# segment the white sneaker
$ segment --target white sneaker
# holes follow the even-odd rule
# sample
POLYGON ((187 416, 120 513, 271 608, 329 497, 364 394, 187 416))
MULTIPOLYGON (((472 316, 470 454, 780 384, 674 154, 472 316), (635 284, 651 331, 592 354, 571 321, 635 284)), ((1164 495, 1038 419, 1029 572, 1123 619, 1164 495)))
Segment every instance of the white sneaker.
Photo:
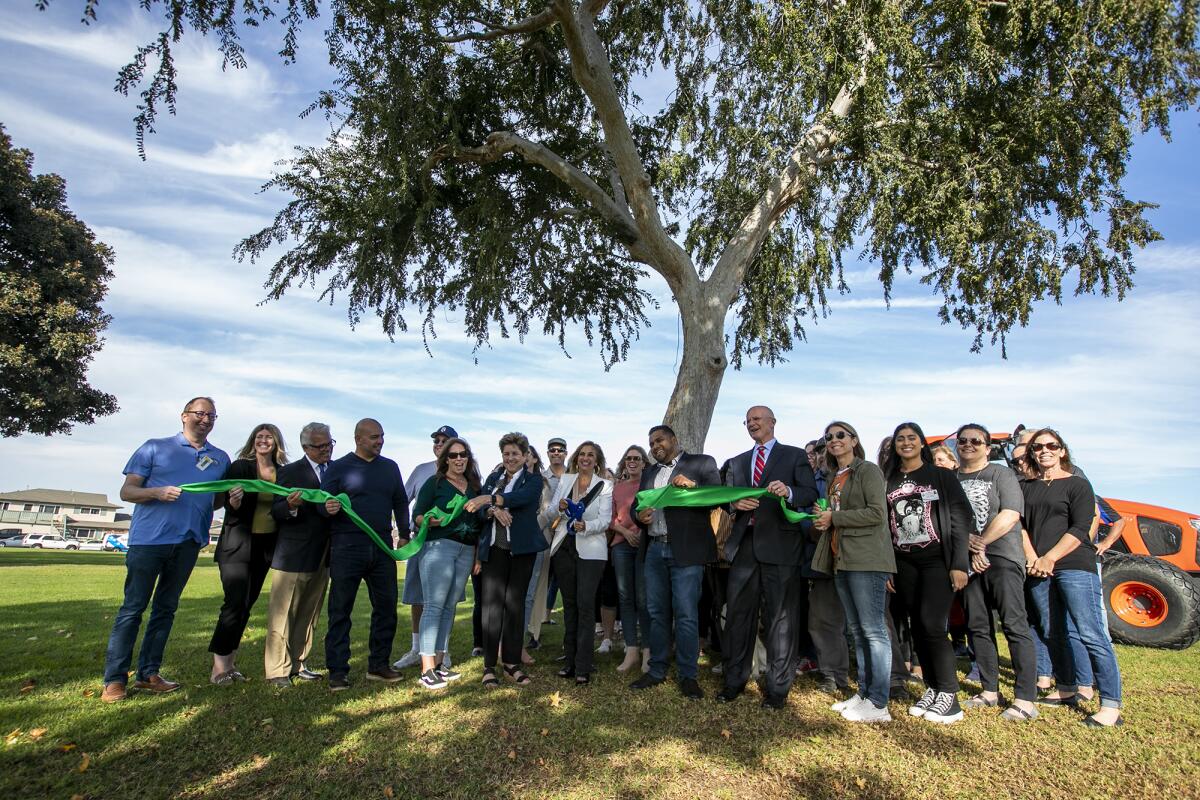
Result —
POLYGON ((838 712, 842 712, 848 709, 852 708, 865 699, 862 695, 856 693, 847 699, 835 702, 830 706, 831 710, 838 712))
POLYGON ((934 702, 937 696, 937 692, 931 688, 927 688, 922 697, 913 705, 909 707, 908 714, 914 717, 923 717, 928 711, 930 707, 934 702))
POLYGON ((603 654, 609 654, 612 650, 612 640, 605 638, 601 642, 597 652, 603 654))
POLYGON ((421 659, 419 651, 414 648, 405 654, 392 665, 393 669, 400 670, 419 664, 421 659))
POLYGON ((941 724, 950 724, 963 720, 964 714, 957 701, 956 695, 948 692, 940 692, 936 694, 936 698, 930 706, 924 716, 925 720, 941 724))
POLYGON ((872 723, 881 722, 891 722, 892 718, 887 707, 879 708, 872 702, 864 698, 864 701, 853 707, 843 711, 842 715, 847 721, 872 723))

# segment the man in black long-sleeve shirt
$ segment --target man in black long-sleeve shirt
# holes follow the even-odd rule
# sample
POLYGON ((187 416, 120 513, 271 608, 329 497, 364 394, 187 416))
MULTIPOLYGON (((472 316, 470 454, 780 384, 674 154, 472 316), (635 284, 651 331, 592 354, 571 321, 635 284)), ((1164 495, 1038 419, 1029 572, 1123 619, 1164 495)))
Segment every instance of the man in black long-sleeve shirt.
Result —
MULTIPOLYGON (((325 640, 326 658, 332 692, 349 688, 349 673, 351 616, 360 581, 365 580, 372 606, 367 679, 391 683, 400 680, 401 675, 390 667, 391 651, 397 623, 397 570, 395 560, 385 553, 341 511, 341 503, 330 498, 322 510, 331 517, 330 583, 328 613, 329 625, 325 640)), ((384 439, 383 427, 375 419, 360 420, 355 428, 355 451, 331 463, 320 487, 331 494, 346 494, 354 511, 386 542, 391 542, 393 514, 402 539, 408 536, 409 528, 408 500, 399 468, 395 462, 380 455, 384 439)))

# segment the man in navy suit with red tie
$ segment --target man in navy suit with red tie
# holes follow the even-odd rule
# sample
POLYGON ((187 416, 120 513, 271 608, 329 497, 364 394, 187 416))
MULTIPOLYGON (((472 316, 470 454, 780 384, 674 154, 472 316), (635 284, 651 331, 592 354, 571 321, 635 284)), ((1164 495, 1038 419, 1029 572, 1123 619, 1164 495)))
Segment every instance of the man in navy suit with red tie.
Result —
MULTIPOLYGON (((724 555, 731 565, 728 581, 724 640, 724 687, 717 697, 718 701, 731 702, 743 692, 751 672, 755 640, 762 625, 768 661, 762 706, 769 708, 782 708, 794 678, 793 653, 799 628, 808 624, 797 616, 798 598, 805 541, 800 523, 789 522, 774 497, 738 500, 732 506, 734 518, 724 555)), ((805 450, 776 442, 774 431, 776 420, 770 408, 757 405, 746 412, 745 426, 755 446, 731 460, 725 479, 726 485, 764 487, 773 495, 784 498, 789 508, 798 511, 810 508, 818 498, 814 477, 805 450)))

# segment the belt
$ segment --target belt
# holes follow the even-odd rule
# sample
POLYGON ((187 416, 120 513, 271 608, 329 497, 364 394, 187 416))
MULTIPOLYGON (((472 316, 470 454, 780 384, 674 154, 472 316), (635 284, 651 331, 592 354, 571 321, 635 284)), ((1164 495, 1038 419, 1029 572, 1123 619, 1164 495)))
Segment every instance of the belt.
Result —
POLYGON ((658 535, 650 535, 650 543, 654 543, 669 544, 670 540, 669 534, 664 534, 660 536, 658 535))

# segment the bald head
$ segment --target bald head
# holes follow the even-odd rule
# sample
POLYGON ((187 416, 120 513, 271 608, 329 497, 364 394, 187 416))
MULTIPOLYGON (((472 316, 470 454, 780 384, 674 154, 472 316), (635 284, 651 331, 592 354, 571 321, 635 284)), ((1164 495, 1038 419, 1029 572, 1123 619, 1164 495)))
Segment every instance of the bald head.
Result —
POLYGON ((757 444, 763 444, 773 439, 776 419, 772 411, 769 407, 758 405, 747 410, 744 424, 749 434, 757 444))
POLYGON ((354 434, 356 449, 356 455, 367 461, 371 461, 380 455, 384 441, 384 432, 382 426, 377 420, 370 418, 364 418, 357 423, 354 430, 354 434))

